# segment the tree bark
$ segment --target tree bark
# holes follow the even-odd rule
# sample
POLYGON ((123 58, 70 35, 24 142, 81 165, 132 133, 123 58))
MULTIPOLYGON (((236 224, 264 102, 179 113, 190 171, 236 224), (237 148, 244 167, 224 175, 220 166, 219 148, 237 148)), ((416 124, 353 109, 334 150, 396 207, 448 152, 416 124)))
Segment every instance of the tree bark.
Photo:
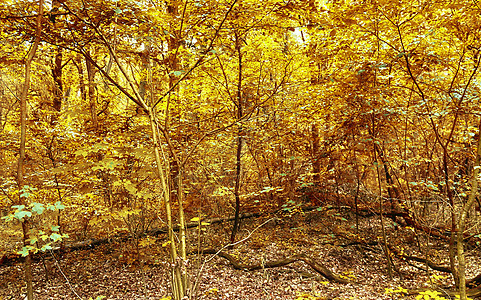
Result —
POLYGON ((311 155, 312 163, 313 183, 317 186, 319 186, 320 182, 320 152, 319 154, 320 149, 319 130, 316 123, 315 125, 315 123, 311 125, 312 145, 312 153, 311 155))
MULTIPOLYGON (((43 10, 43 0, 39 0, 39 8, 36 23, 35 39, 27 58, 25 65, 25 79, 23 88, 20 99, 20 147, 17 165, 17 179, 19 194, 19 204, 25 205, 27 204, 27 200, 20 191, 24 188, 24 162, 26 155, 26 132, 27 110, 27 98, 30 86, 30 76, 31 65, 40 42, 41 34, 41 25, 43 10)), ((27 286, 27 300, 33 300, 33 289, 32 274, 31 255, 30 253, 26 256, 25 263, 25 278, 27 286)), ((28 246, 29 232, 29 225, 28 220, 24 219, 22 223, 23 241, 24 246, 28 246)))
POLYGON ((308 256, 304 254, 299 254, 288 258, 270 261, 257 264, 253 264, 249 265, 243 263, 239 261, 232 255, 226 252, 222 251, 218 251, 214 249, 206 249, 201 251, 201 253, 206 254, 214 254, 219 256, 229 261, 235 269, 251 271, 260 270, 268 268, 273 268, 285 266, 293 263, 297 261, 301 261, 305 263, 318 273, 330 281, 343 284, 352 283, 349 279, 340 276, 336 274, 331 271, 326 267, 317 261, 308 256))
MULTIPOLYGON (((53 107, 56 113, 60 112, 62 104, 63 96, 63 92, 62 69, 62 48, 58 47, 55 54, 54 65, 52 69, 52 74, 55 85, 53 93, 54 97, 53 98, 53 107)), ((51 119, 55 120, 56 118, 51 119)))
MULTIPOLYGON (((58 114, 61 110, 62 103, 64 95, 63 91, 62 70, 62 63, 63 55, 62 51, 63 51, 61 47, 57 47, 55 50, 55 54, 54 61, 52 69, 52 75, 54 83, 53 94, 53 105, 54 111, 51 120, 52 125, 58 118, 58 114)), ((57 11, 61 4, 59 0, 52 0, 52 11, 57 11)), ((56 22, 55 18, 50 20, 54 23, 56 22)), ((59 38, 55 38, 56 40, 59 38)))
MULTIPOLYGON (((477 152, 471 180, 471 190, 467 201, 464 206, 459 219, 458 224, 457 245, 458 267, 459 288, 460 292, 460 300, 467 300, 466 287, 466 265, 464 251, 464 233, 466 222, 467 216, 470 209, 476 200, 476 196, 478 188, 478 179, 481 156, 481 136, 478 134, 477 148, 477 152)), ((481 133, 481 119, 478 128, 478 132, 481 133)))
MULTIPOLYGON (((89 59, 86 59, 87 78, 88 82, 88 89, 89 107, 93 129, 98 130, 97 106, 97 100, 95 96, 95 75, 96 71, 91 62, 89 59)), ((90 58, 90 53, 88 50, 87 53, 90 58)))
MULTIPOLYGON (((239 217, 240 211, 240 195, 241 173, 241 168, 242 164, 241 160, 242 156, 243 138, 243 129, 242 124, 238 124, 238 128, 236 142, 236 165, 235 184, 234 188, 235 204, 235 217, 231 235, 231 243, 235 243, 235 238, 239 229, 240 225, 240 221, 239 217)), ((242 86, 243 66, 241 46, 242 41, 240 39, 239 34, 236 30, 235 34, 236 42, 236 48, 238 59, 238 70, 237 93, 237 100, 236 104, 237 108, 237 115, 236 117, 239 122, 241 122, 243 115, 243 109, 242 86)))

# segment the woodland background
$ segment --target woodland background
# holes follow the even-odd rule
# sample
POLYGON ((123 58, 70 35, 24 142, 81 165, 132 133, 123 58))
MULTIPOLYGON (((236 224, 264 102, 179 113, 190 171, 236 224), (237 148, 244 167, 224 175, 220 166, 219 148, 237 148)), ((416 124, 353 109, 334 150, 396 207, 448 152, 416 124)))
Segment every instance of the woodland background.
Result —
MULTIPOLYGON (((395 265, 412 261, 431 278, 438 272, 444 273, 452 295, 479 296, 477 264, 467 265, 472 278, 466 281, 466 257, 476 257, 480 236, 477 190, 479 159, 480 100, 479 59, 481 48, 481 5, 475 0, 434 1, 266 0, 125 1, 121 0, 5 0, 0 5, 0 207, 2 215, 0 249, 1 264, 9 265, 23 263, 27 297, 33 300, 32 267, 42 257, 59 257, 66 251, 77 251, 112 242, 131 245, 115 258, 125 264, 145 267, 145 249, 161 249, 172 270, 166 276, 172 298, 192 297, 195 286, 187 262, 192 253, 216 254, 241 269, 251 269, 234 254, 241 241, 246 243, 265 220, 288 227, 306 226, 305 216, 317 212, 331 231, 322 232, 336 246, 341 237, 360 247, 378 246, 384 271, 391 279, 401 274, 395 265), (242 218, 262 218, 245 234, 242 218)), ((352 278, 317 270, 321 262, 296 253, 285 254, 295 261, 302 261, 333 283, 353 284, 352 278)), ((410 292, 395 289, 386 292, 390 299, 410 292)), ((310 292, 300 295, 298 299, 322 299, 310 292)), ((262 237, 255 245, 256 250, 263 251, 262 237)))

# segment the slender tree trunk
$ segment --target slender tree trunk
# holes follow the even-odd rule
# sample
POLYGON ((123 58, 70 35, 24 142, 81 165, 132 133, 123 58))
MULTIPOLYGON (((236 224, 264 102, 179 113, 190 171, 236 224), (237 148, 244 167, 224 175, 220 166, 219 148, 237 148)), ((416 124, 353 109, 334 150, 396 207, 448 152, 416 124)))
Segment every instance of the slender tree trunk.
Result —
MULTIPOLYGON (((471 189, 468 200, 464 206, 459 219, 458 226, 457 245, 458 267, 458 271, 460 298, 462 300, 467 300, 466 289, 466 265, 464 251, 464 231, 465 229, 467 216, 470 209, 476 200, 476 196, 478 188, 478 181, 479 169, 481 158, 481 136, 478 134, 477 148, 477 152, 471 180, 471 189)), ((481 119, 478 128, 478 132, 481 133, 481 119)))
POLYGON ((183 278, 186 274, 182 274, 181 266, 178 260, 177 241, 173 229, 173 219, 172 212, 171 193, 168 181, 169 181, 168 176, 170 169, 168 162, 168 159, 161 147, 154 113, 152 109, 149 112, 152 133, 152 137, 154 145, 154 151, 157 168, 157 172, 161 182, 164 205, 166 211, 169 241, 169 245, 172 268, 171 278, 173 299, 178 300, 183 299, 186 294, 186 286, 183 284, 187 281, 183 278))
MULTIPOLYGON (((168 158, 163 158, 168 160, 169 168, 167 174, 169 178, 172 189, 170 193, 171 201, 176 198, 178 206, 178 217, 180 241, 179 242, 179 248, 175 250, 180 254, 179 259, 173 260, 174 266, 173 275, 174 299, 183 299, 188 294, 189 282, 189 278, 185 264, 187 262, 185 218, 183 204, 183 166, 179 158, 176 153, 176 149, 173 144, 169 135, 170 131, 169 116, 169 106, 166 107, 165 114, 164 136, 169 146, 168 158)), ((171 24, 171 31, 175 33, 170 36, 168 46, 170 53, 168 60, 169 66, 172 72, 179 71, 178 51, 180 46, 180 40, 182 36, 182 29, 183 19, 181 21, 180 28, 176 30, 176 25, 171 24)), ((184 17, 179 12, 179 2, 172 1, 167 5, 167 12, 175 19, 184 17)), ((180 102, 179 96, 180 86, 178 83, 175 88, 175 93, 171 93, 168 97, 169 104, 172 100, 180 102)), ((169 77, 169 89, 173 88, 178 79, 173 72, 169 77)), ((181 134, 176 137, 182 139, 181 134)), ((186 8, 184 5, 184 13, 186 8)))
POLYGON ((377 175, 379 188, 379 214, 381 226, 381 231, 383 243, 383 249, 385 254, 388 274, 390 279, 394 278, 393 277, 391 258, 387 240, 387 237, 385 229, 384 220, 383 213, 384 215, 383 206, 383 201, 382 190, 381 177, 379 169, 379 166, 376 166, 377 175))
MULTIPOLYGON (((240 226, 240 195, 241 173, 241 164, 243 141, 243 128, 242 124, 239 124, 238 127, 236 143, 236 165, 235 184, 234 188, 235 204, 235 213, 234 224, 232 229, 231 238, 231 243, 235 243, 235 238, 240 226)), ((237 31, 235 32, 236 42, 236 49, 238 56, 238 71, 237 94, 237 115, 236 117, 239 122, 242 122, 243 114, 242 84, 242 80, 243 64, 241 46, 242 41, 241 41, 237 31)))
MULTIPOLYGON (((187 262, 187 258, 186 243, 187 242, 186 235, 187 237, 186 230, 186 224, 183 206, 183 177, 182 166, 179 171, 178 180, 177 196, 179 208, 179 220, 180 250, 180 256, 182 259, 182 263, 187 262)), ((183 292, 184 297, 187 293, 190 285, 189 278, 185 265, 181 266, 182 278, 181 276, 183 292)))
POLYGON ((79 79, 79 87, 81 98, 82 99, 85 104, 87 100, 87 94, 85 86, 84 70, 82 64, 82 57, 83 56, 79 55, 75 58, 74 63, 78 69, 79 79))
POLYGON ((320 149, 319 130, 317 124, 316 125, 315 123, 311 125, 312 147, 312 153, 311 155, 312 163, 313 183, 317 186, 319 186, 320 182, 320 149))
MULTIPOLYGON (((314 121, 311 125, 311 133, 312 149, 311 154, 312 172, 313 174, 312 179, 315 186, 319 186, 321 177, 320 176, 320 148, 319 129, 316 123, 314 121)), ((309 59, 310 83, 312 86, 319 85, 319 71, 317 67, 318 63, 317 64, 315 56, 317 45, 314 41, 310 41, 307 55, 309 59)), ((308 0, 309 11, 313 13, 317 14, 316 1, 312 0, 308 0)))
POLYGON ((383 195, 381 174, 379 168, 378 160, 377 156, 377 144, 375 140, 375 129, 376 127, 374 113, 371 116, 371 124, 372 128, 368 130, 372 137, 373 141, 373 154, 374 158, 373 162, 376 168, 377 180, 379 192, 379 214, 380 218, 381 230, 383 245, 383 249, 385 254, 388 274, 390 279, 394 278, 393 277, 393 267, 389 250, 387 236, 384 223, 384 219, 383 214, 384 214, 383 203, 383 195))
MULTIPOLYGON (((356 191, 354 200, 355 204, 355 208, 356 220, 355 219, 356 225, 356 233, 360 232, 359 231, 359 212, 358 203, 361 180, 359 172, 359 165, 355 158, 355 165, 356 185, 356 191)), ((356 153, 355 150, 354 153, 356 153)))
POLYGON ((386 179, 387 189, 390 200, 391 208, 392 211, 395 211, 397 202, 399 197, 399 193, 398 191, 394 186, 394 181, 389 171, 389 167, 388 163, 384 154, 384 152, 380 145, 376 144, 374 146, 377 153, 381 161, 386 179))
POLYGON ((454 199, 452 191, 449 182, 448 159, 447 149, 448 145, 446 144, 443 148, 443 167, 445 183, 447 197, 450 205, 451 215, 451 237, 449 243, 449 251, 450 265, 454 281, 456 287, 459 287, 459 277, 458 270, 456 267, 456 246, 457 226, 456 215, 454 207, 454 199))
POLYGON ((149 79, 150 63, 150 58, 149 60, 150 52, 150 45, 145 45, 145 49, 142 53, 141 57, 141 61, 142 65, 140 82, 139 87, 139 94, 144 101, 145 101, 147 87, 149 79))
MULTIPOLYGON (((54 83, 53 96, 53 104, 54 112, 51 120, 52 124, 58 120, 58 114, 61 110, 62 102, 64 94, 63 93, 62 68, 62 61, 63 57, 62 52, 62 48, 58 46, 55 50, 54 64, 52 70, 52 75, 54 83)), ((52 0, 52 10, 58 11, 58 9, 60 6, 60 0, 52 0)), ((54 19, 52 20, 55 24, 56 20, 54 19)))
MULTIPOLYGON (((88 91, 89 105, 92 124, 94 129, 98 130, 97 106, 97 100, 95 96, 95 75, 96 71, 89 59, 86 59, 87 78, 88 82, 88 91)), ((86 53, 90 56, 90 51, 86 53)))
MULTIPOLYGON (((39 44, 41 36, 41 23, 43 11, 43 0, 39 0, 39 8, 36 23, 36 36, 27 58, 25 65, 25 79, 23 88, 20 99, 20 125, 21 129, 20 138, 20 151, 17 166, 17 182, 19 191, 22 190, 24 186, 24 162, 26 155, 26 130, 27 108, 27 98, 30 86, 30 75, 31 65, 39 44)), ((25 278, 27 285, 27 300, 33 300, 33 295, 32 270, 30 252, 25 259, 25 278)), ((23 242, 26 247, 28 244, 27 239, 28 241, 29 224, 27 220, 22 221, 23 242)), ((19 204, 27 205, 25 197, 21 196, 23 193, 19 192, 19 204)))
POLYGON ((55 83, 53 102, 53 108, 54 108, 56 112, 60 112, 62 104, 63 96, 63 92, 62 69, 62 50, 61 48, 57 48, 53 67, 52 72, 53 79, 55 83))

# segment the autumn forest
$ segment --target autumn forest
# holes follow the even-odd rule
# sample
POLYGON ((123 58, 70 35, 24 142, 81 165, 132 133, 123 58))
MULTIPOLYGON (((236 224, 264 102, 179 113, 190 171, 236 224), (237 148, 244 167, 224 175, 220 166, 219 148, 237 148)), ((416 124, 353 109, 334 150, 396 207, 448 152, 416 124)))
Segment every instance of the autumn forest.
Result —
POLYGON ((472 299, 481 298, 481 205, 478 188, 481 154, 481 78, 479 72, 481 49, 481 4, 476 0, 261 0, 2 0, 0 10, 0 299, 472 299))

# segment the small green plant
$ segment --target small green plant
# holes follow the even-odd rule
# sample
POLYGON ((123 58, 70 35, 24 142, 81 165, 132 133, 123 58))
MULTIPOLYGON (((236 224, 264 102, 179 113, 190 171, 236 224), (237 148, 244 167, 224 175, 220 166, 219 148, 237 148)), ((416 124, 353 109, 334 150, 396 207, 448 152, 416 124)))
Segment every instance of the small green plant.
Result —
POLYGON ((293 200, 289 200, 284 204, 282 206, 282 210, 285 212, 292 213, 299 209, 302 205, 301 203, 297 203, 293 200))
MULTIPOLYGON (((17 252, 24 257, 28 255, 30 252, 35 253, 39 251, 43 252, 52 249, 52 244, 68 237, 68 234, 60 234, 60 226, 51 225, 48 229, 42 230, 30 230, 29 232, 30 238, 27 240, 30 245, 23 246, 23 248, 17 252), (40 241, 43 244, 41 248, 37 247, 40 241)), ((58 200, 56 203, 47 205, 41 203, 33 202, 27 205, 15 205, 11 207, 13 212, 1 218, 7 222, 15 222, 13 221, 23 222, 36 216, 39 216, 43 214, 47 211, 59 211, 65 209, 65 206, 58 200)), ((20 191, 22 197, 28 198, 32 196, 36 189, 25 185, 20 191)))

